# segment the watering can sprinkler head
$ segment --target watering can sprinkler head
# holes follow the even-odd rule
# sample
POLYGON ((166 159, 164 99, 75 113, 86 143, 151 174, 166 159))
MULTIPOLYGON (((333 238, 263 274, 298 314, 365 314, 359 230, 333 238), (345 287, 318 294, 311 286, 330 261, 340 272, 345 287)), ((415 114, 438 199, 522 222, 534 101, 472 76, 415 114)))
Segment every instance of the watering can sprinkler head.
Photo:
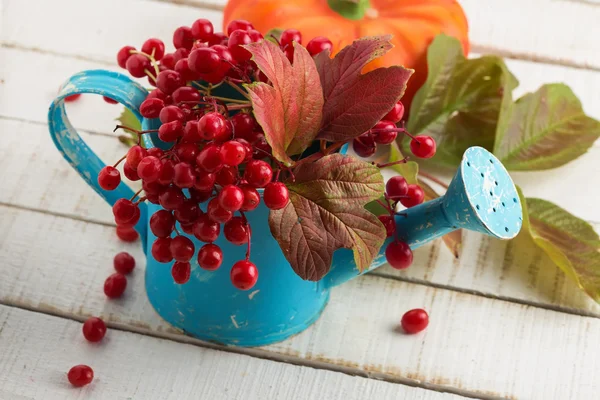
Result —
MULTIPOLYGON (((480 147, 470 147, 464 154, 458 169, 444 196, 404 210, 395 217, 397 229, 397 239, 406 243, 413 249, 444 235, 458 229, 466 229, 486 234, 499 239, 505 240, 513 238, 518 234, 522 226, 522 207, 517 190, 508 172, 499 160, 488 151, 480 147)), ((328 285, 335 286, 359 275, 356 268, 352 269, 347 265, 354 265, 351 251, 343 249, 337 251, 334 255, 332 268, 325 278, 328 285)), ((384 251, 388 243, 396 238, 389 238, 369 269, 371 270, 385 263, 384 251)))

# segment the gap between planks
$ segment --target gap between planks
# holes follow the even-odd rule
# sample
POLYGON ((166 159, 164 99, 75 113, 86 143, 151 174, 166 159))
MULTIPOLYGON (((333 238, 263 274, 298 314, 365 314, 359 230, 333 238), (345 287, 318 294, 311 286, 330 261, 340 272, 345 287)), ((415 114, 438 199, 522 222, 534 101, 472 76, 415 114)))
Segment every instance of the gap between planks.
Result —
MULTIPOLYGON (((509 296, 497 295, 482 291, 443 284, 416 278, 395 275, 385 272, 380 268, 369 273, 370 275, 386 279, 408 283, 426 287, 430 287, 460 293, 473 295, 489 299, 502 301, 567 314, 598 319, 600 319, 600 315, 595 314, 591 311, 566 307, 554 304, 537 302, 532 300, 522 299, 509 296)), ((88 219, 81 217, 68 214, 40 209, 34 207, 22 206, 0 201, 0 205, 9 208, 67 219, 114 228, 116 224, 109 223, 92 219, 88 219)), ((22 308, 36 310, 26 306, 22 308)), ((1 300, 0 304, 3 304, 1 300)))
MULTIPOLYGON (((203 348, 217 350, 235 354, 245 355, 260 359, 346 374, 346 375, 378 380, 437 392, 457 395, 466 398, 493 400, 504 399, 503 397, 487 395, 480 393, 429 383, 419 382, 409 379, 378 372, 373 372, 336 364, 332 364, 318 360, 305 359, 301 357, 286 355, 257 348, 249 348, 229 346, 224 346, 199 340, 184 334, 174 334, 149 330, 131 325, 105 321, 108 328, 118 331, 138 334, 159 339, 197 346, 203 348)), ((64 312, 52 307, 43 307, 35 308, 25 304, 13 304, 0 299, 0 305, 11 308, 19 309, 43 315, 48 315, 82 323, 86 318, 64 312)))

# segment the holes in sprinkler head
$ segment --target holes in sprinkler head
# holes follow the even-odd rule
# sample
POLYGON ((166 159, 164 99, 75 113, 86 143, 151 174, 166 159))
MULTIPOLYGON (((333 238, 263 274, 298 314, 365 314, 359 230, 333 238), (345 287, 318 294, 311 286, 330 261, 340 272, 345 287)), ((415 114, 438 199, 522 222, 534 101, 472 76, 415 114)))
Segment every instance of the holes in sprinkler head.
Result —
POLYGON ((489 162, 493 164, 494 163, 492 159, 489 159, 489 162))
POLYGON ((513 202, 516 203, 517 203, 517 199, 515 198, 513 198, 513 202))
POLYGON ((471 166, 470 162, 467 162, 467 166, 470 167, 471 166))
POLYGON ((480 206, 478 205, 476 205, 476 209, 479 210, 480 208, 480 206))
POLYGON ((493 212, 496 212, 496 208, 493 208, 493 212))
POLYGON ((507 227, 505 227, 505 231, 508 232, 509 232, 509 228, 507 227))
POLYGON ((505 207, 505 203, 503 202, 501 203, 503 207, 505 207))
POLYGON ((490 196, 493 196, 493 192, 491 191, 489 192, 490 196))
POLYGON ((484 175, 483 172, 482 174, 481 172, 480 174, 483 179, 484 175))
POLYGON ((498 186, 498 182, 496 181, 495 180, 495 185, 498 186))

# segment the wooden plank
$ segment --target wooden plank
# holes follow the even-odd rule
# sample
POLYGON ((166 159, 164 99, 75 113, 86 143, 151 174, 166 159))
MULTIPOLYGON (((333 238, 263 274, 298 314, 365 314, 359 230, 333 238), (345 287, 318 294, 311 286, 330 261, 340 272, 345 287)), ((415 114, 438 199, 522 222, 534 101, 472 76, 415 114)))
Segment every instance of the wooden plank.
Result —
POLYGON ((79 322, 0 305, 0 386, 0 398, 8 400, 32 399, 57 400, 82 399, 201 399, 220 400, 244 398, 253 400, 270 399, 312 399, 316 397, 335 400, 383 399, 440 400, 461 399, 459 396, 348 375, 343 373, 321 370, 255 358, 249 356, 199 347, 132 333, 109 329, 106 338, 99 344, 91 344, 83 338, 79 322), (70 387, 65 374, 71 366, 82 363, 94 368, 95 379, 89 386, 79 389, 70 387))
MULTIPOLYGON (((252 350, 255 355, 344 369, 348 372, 367 374, 373 377, 428 386, 432 388, 484 398, 500 397, 538 399, 593 398, 597 390, 596 379, 600 366, 596 339, 600 333, 600 319, 582 317, 494 299, 367 275, 335 289, 329 305, 318 322, 310 329, 280 344, 252 350), (397 332, 398 321, 404 312, 415 307, 424 307, 431 314, 431 324, 425 332, 415 337, 397 332)), ((93 313, 122 328, 185 341, 192 339, 181 336, 167 325, 154 313, 143 292, 144 261, 137 246, 118 243, 109 227, 0 206, 0 263, 3 267, 3 278, 0 282, 0 303, 80 319, 93 313), (103 280, 112 270, 110 259, 116 251, 131 250, 139 264, 129 283, 125 298, 119 301, 107 301, 101 290, 103 280)))

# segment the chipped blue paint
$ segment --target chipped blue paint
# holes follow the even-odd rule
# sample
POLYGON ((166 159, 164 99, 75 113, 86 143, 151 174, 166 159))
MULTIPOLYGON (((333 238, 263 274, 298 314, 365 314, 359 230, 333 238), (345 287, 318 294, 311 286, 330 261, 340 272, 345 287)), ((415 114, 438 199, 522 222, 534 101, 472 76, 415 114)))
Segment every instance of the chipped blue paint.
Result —
MULTIPOLYGON (((262 203, 257 209, 247 215, 253 229, 252 260, 259 265, 260 277, 251 294, 239 291, 231 285, 228 266, 245 257, 245 247, 232 245, 221 236, 216 242, 224 251, 223 267, 213 272, 206 271, 194 265, 190 281, 184 285, 175 285, 170 274, 170 265, 160 264, 149 257, 147 261, 145 286, 150 302, 161 317, 186 333, 204 340, 238 346, 257 346, 278 342, 304 330, 319 317, 329 298, 330 288, 360 275, 355 267, 351 250, 342 249, 335 253, 331 272, 320 282, 303 281, 291 269, 277 243, 271 235, 267 222, 269 210, 262 203)), ((503 239, 513 238, 521 227, 521 207, 513 184, 502 165, 486 149, 472 148, 466 152, 458 172, 446 196, 410 209, 396 218, 404 239, 415 248, 458 227, 479 231, 503 239)), ((106 71, 87 71, 75 75, 64 85, 49 110, 49 130, 57 148, 82 177, 91 186, 110 204, 123 197, 131 197, 134 193, 122 183, 115 192, 107 192, 98 187, 96 177, 104 165, 82 140, 69 122, 64 109, 64 97, 78 93, 95 93, 113 98, 132 110, 137 117, 141 119, 138 109, 146 94, 144 89, 124 75, 106 71)), ((160 209, 156 204, 142 205, 142 217, 136 228, 141 235, 146 254, 150 254, 150 245, 155 238, 148 228, 148 216, 160 209)), ((166 147, 154 136, 144 138, 146 146, 166 147)), ((156 129, 160 122, 156 120, 142 120, 143 129, 156 129)), ((386 258, 381 253, 373 263, 370 270, 384 264, 386 258)), ((197 250, 202 244, 192 237, 197 250)))

